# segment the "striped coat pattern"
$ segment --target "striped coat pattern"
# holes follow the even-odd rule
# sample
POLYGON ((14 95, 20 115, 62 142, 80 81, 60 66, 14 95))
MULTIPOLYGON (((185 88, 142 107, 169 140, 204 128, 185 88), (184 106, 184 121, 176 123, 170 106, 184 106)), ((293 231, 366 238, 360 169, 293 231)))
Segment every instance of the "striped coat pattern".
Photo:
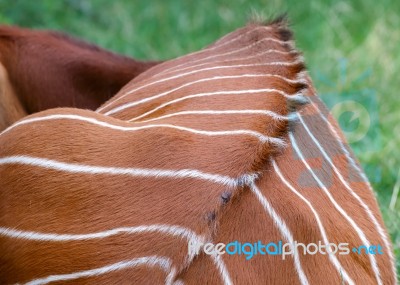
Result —
POLYGON ((50 283, 101 284, 322 284, 396 284, 396 275, 391 246, 372 190, 337 126, 316 94, 284 20, 279 19, 268 24, 250 24, 227 35, 205 49, 161 64, 138 76, 95 112, 68 108, 53 109, 29 116, 5 130, 0 136, 0 283, 46 284, 50 283), (274 255, 256 255, 249 261, 242 255, 208 255, 201 252, 189 252, 188 243, 228 243, 235 240, 248 243, 279 241, 286 243, 349 243, 348 247, 382 245, 383 254, 305 254, 298 248, 285 259, 274 255))

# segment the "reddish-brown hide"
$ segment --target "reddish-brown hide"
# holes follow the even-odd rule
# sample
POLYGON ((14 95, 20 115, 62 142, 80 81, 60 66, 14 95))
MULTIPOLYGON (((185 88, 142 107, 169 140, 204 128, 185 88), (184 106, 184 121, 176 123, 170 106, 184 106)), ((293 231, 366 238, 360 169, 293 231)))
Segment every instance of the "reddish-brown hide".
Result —
POLYGON ((55 107, 73 107, 93 110, 116 93, 122 86, 142 72, 160 62, 154 61, 139 61, 114 53, 61 33, 52 31, 40 31, 0 25, 0 131, 25 115, 55 107))
POLYGON ((285 22, 278 21, 268 25, 249 25, 228 35, 207 49, 158 65, 134 79, 114 97, 95 112, 68 108, 50 110, 29 116, 0 135, 0 283, 32 282, 38 284, 71 282, 81 284, 337 284, 396 284, 391 248, 375 197, 358 170, 349 164, 350 153, 335 122, 326 123, 320 115, 327 116, 306 73, 301 56, 296 52, 285 22), (290 242, 294 240, 304 243, 346 242, 353 246, 369 243, 383 245, 384 255, 349 255, 329 255, 292 254, 284 261, 280 256, 258 255, 247 261, 243 255, 210 256, 203 253, 195 254, 188 252, 188 241, 218 242, 290 242), (330 165, 310 135, 314 135, 334 162, 330 165), (307 101, 312 102, 300 110, 299 106, 307 101), (316 171, 319 183, 310 175, 316 171))

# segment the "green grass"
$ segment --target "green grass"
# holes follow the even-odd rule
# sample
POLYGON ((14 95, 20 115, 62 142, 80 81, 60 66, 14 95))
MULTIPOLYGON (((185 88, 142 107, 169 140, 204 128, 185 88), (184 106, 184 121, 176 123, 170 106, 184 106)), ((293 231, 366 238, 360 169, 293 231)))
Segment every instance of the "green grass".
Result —
POLYGON ((128 1, 113 1, 103 0, 89 1, 75 0, 53 1, 14 1, 0 0, 0 21, 21 26, 62 30, 96 43, 107 48, 142 59, 168 59, 199 49, 225 34, 244 24, 254 12, 266 15, 276 15, 283 12, 288 12, 296 37, 297 46, 304 52, 307 64, 318 91, 329 107, 338 106, 343 108, 349 100, 359 103, 358 108, 367 110, 357 120, 349 121, 351 116, 343 111, 340 120, 342 126, 352 137, 363 121, 370 121, 370 127, 362 138, 352 143, 352 147, 376 190, 383 215, 395 246, 398 267, 400 273, 400 197, 394 209, 389 209, 390 200, 395 184, 400 182, 400 102, 398 78, 400 63, 400 1, 384 0, 380 1, 366 0, 340 1, 336 0, 302 1, 292 1, 272 0, 268 1, 238 0, 167 1, 163 0, 155 1, 142 0, 128 1))

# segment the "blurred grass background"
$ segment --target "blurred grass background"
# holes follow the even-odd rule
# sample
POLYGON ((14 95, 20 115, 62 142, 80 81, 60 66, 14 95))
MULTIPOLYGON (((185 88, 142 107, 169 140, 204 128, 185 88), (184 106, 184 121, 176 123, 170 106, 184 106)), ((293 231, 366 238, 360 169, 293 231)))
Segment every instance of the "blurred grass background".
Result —
POLYGON ((400 273, 400 197, 394 205, 396 191, 400 186, 400 97, 397 93, 399 89, 400 45, 400 0, 355 0, 349 1, 331 0, 291 1, 275 0, 218 0, 186 1, 172 0, 166 1, 130 0, 110 1, 106 0, 86 1, 82 0, 44 1, 0 0, 0 22, 28 27, 61 30, 95 43, 108 49, 141 59, 167 59, 200 49, 227 33, 245 24, 253 12, 269 16, 287 12, 295 32, 297 46, 304 52, 307 65, 319 93, 329 107, 344 106, 343 102, 355 101, 367 111, 367 115, 352 119, 352 114, 343 109, 339 118, 342 128, 350 134, 357 129, 369 116, 370 126, 364 137, 351 144, 376 191, 386 224, 394 242, 398 268, 400 273), (392 197, 392 208, 388 207, 392 197))

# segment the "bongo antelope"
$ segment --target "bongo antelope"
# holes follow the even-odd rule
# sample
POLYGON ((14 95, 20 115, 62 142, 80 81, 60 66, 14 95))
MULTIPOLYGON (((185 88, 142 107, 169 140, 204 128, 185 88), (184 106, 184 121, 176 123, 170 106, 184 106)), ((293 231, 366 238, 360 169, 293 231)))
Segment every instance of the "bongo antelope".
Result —
POLYGON ((0 283, 54 284, 63 282, 100 284, 396 284, 396 273, 391 245, 373 192, 337 125, 319 99, 306 72, 302 57, 295 47, 285 20, 279 19, 267 24, 250 24, 229 34, 205 49, 156 66, 135 78, 95 112, 69 108, 53 109, 29 116, 5 130, 0 136, 0 283), (189 251, 189 244, 228 243, 235 240, 249 243, 264 242, 340 244, 347 243, 350 247, 380 245, 384 254, 306 254, 297 248, 284 260, 278 255, 256 255, 249 261, 242 255, 220 255, 189 251))

